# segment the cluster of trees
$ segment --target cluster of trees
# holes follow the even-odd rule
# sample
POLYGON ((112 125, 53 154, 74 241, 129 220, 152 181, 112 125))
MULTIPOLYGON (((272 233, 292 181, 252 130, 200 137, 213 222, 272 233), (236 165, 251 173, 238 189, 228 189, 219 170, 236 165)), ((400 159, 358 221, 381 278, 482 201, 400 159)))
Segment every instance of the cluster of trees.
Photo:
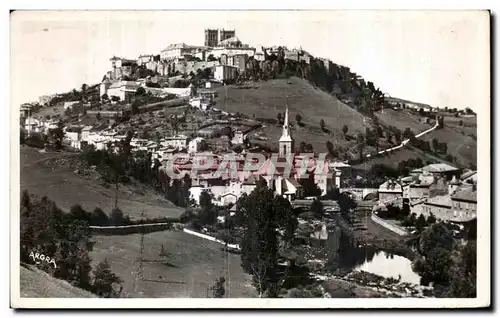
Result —
POLYGON ((411 145, 412 145, 417 148, 427 152, 431 151, 431 146, 430 142, 422 139, 418 139, 414 138, 413 140, 412 138, 411 145))
POLYGON ((158 175, 158 183, 156 184, 156 188, 163 193, 166 199, 170 201, 174 204, 181 207, 187 207, 191 202, 189 193, 189 189, 192 185, 192 181, 189 175, 187 174, 181 179, 171 179, 165 171, 156 169, 155 173, 158 175))
POLYGON ((412 265, 413 269, 422 277, 422 283, 426 285, 433 282, 435 294, 439 297, 466 298, 476 298, 476 281, 477 247, 476 240, 470 239, 465 245, 457 244, 454 239, 452 231, 442 222, 437 222, 422 231, 418 238, 418 243, 416 246, 420 257, 415 260, 412 265))
POLYGON ((401 176, 408 176, 410 171, 423 167, 424 167, 424 163, 421 158, 417 158, 417 159, 410 158, 410 159, 399 162, 398 167, 398 175, 401 176))
POLYGON ((138 220, 131 220, 129 216, 124 214, 118 206, 114 207, 111 211, 109 217, 101 208, 97 207, 91 212, 86 211, 79 204, 71 206, 69 216, 76 220, 85 222, 91 226, 115 226, 134 225, 141 224, 166 223, 180 222, 182 219, 169 217, 151 218, 145 218, 138 220))
POLYGON ((250 78, 267 80, 269 78, 286 77, 295 76, 306 79, 311 83, 329 93, 335 93, 338 95, 351 96, 355 101, 355 107, 362 113, 371 117, 385 102, 383 93, 371 82, 367 82, 363 79, 358 79, 355 73, 350 72, 349 68, 332 63, 327 63, 321 59, 310 57, 308 64, 303 60, 297 61, 289 59, 285 59, 285 48, 279 46, 276 53, 268 54, 264 47, 265 61, 260 62, 252 58, 247 61, 246 67, 245 76, 250 78))
POLYGON ((432 146, 435 152, 442 154, 447 154, 447 150, 448 150, 446 142, 439 142, 437 138, 433 138, 432 141, 432 146))
POLYGON ((298 223, 297 218, 288 200, 274 194, 273 190, 269 189, 264 181, 260 180, 250 195, 244 194, 237 202, 236 216, 235 223, 242 228, 242 237, 241 244, 242 252, 241 256, 243 269, 252 276, 254 285, 259 293, 260 297, 266 296, 272 298, 277 298, 288 273, 278 266, 280 240, 284 245, 291 245, 298 223))
POLYGON ((365 179, 357 180, 355 182, 355 187, 378 187, 379 185, 387 180, 387 178, 396 179, 400 177, 404 177, 409 175, 409 172, 415 169, 423 167, 424 163, 421 158, 411 158, 407 160, 403 160, 398 163, 397 168, 384 164, 376 164, 372 165, 365 175, 365 179))
POLYGON ((140 112, 139 106, 147 105, 147 104, 159 102, 164 100, 164 98, 154 96, 150 93, 146 93, 146 89, 142 87, 138 87, 136 91, 134 98, 134 99, 131 104, 131 111, 133 115, 139 114, 140 112))
POLYGON ((392 204, 387 206, 387 210, 378 211, 377 215, 382 218, 399 220, 403 226, 416 229, 418 233, 419 233, 429 226, 433 224, 437 221, 436 217, 432 213, 426 218, 422 213, 417 217, 416 213, 410 213, 410 209, 408 204, 403 204, 402 209, 398 206, 392 204))
POLYGON ((21 262, 30 263, 29 255, 31 252, 40 253, 47 255, 56 260, 56 265, 40 263, 40 268, 57 278, 65 280, 75 286, 92 292, 102 297, 119 297, 121 279, 111 272, 107 261, 101 262, 92 270, 90 253, 94 243, 91 239, 91 233, 88 222, 75 216, 76 210, 68 214, 64 213, 57 205, 46 197, 33 201, 26 189, 21 195, 20 240, 20 256, 21 262))
POLYGON ((160 169, 161 164, 158 159, 152 160, 151 153, 144 151, 131 152, 130 141, 134 133, 129 131, 125 139, 117 144, 118 150, 117 152, 111 150, 112 148, 108 147, 109 150, 97 150, 92 146, 83 147, 82 158, 91 166, 96 166, 96 170, 100 173, 105 181, 111 183, 115 183, 117 187, 120 182, 130 182, 130 177, 146 185, 152 186, 157 190, 164 194, 166 198, 177 206, 186 207, 190 204, 189 191, 191 184, 191 180, 188 174, 181 179, 171 179, 166 172, 160 169))
POLYGON ((300 152, 298 153, 313 153, 314 150, 312 144, 308 143, 306 143, 303 141, 301 142, 300 142, 298 151, 300 152))

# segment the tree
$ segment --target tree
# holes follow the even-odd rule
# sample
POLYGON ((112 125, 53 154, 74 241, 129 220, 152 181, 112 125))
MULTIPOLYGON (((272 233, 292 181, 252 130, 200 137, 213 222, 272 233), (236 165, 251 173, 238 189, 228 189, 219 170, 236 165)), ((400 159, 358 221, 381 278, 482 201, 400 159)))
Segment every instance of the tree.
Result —
POLYGON ((278 124, 282 124, 281 123, 283 119, 282 120, 282 115, 283 114, 279 113, 278 112, 277 117, 278 124))
POLYGON ((233 132, 231 128, 232 127, 227 126, 225 127, 221 130, 221 135, 225 135, 226 136, 230 139, 234 138, 233 137, 233 132))
POLYGON ((320 196, 321 194, 321 190, 317 185, 315 182, 313 173, 308 173, 308 177, 306 178, 301 178, 299 181, 300 185, 302 186, 303 194, 306 197, 313 197, 320 196))
POLYGON ((252 281, 258 292, 261 298, 265 293, 267 297, 274 298, 278 296, 280 288, 279 284, 281 277, 278 267, 278 243, 277 230, 278 226, 275 212, 273 208, 273 202, 274 192, 268 189, 264 180, 259 180, 255 189, 247 196, 242 196, 238 202, 238 207, 241 211, 244 222, 241 244, 242 253, 241 257, 243 270, 252 276, 252 281))
POLYGON ((140 110, 139 109, 139 105, 141 104, 139 100, 138 101, 137 99, 133 101, 131 105, 131 111, 133 115, 139 114, 140 110))
POLYGON ((401 139, 401 131, 398 129, 397 128, 394 132, 394 134, 395 140, 397 144, 400 144, 402 140, 401 139))
POLYGON ((410 140, 415 136, 413 132, 412 132, 410 128, 406 128, 403 133, 403 138, 407 139, 411 139, 410 140))
POLYGON ((119 102, 120 101, 120 97, 116 96, 111 96, 111 101, 115 102, 119 102))
POLYGON ((325 127, 326 129, 325 124, 325 122, 322 118, 320 121, 320 126, 323 132, 324 130, 325 132, 325 127))
POLYGON ((99 120, 101 119, 101 115, 99 111, 96 115, 96 119, 99 120))
POLYGON ((327 141, 326 143, 326 147, 329 153, 332 155, 334 154, 334 147, 331 141, 327 141))
POLYGON ((435 247, 441 247, 448 250, 451 250, 453 246, 453 235, 451 231, 442 223, 435 223, 427 228, 421 233, 419 245, 419 253, 425 256, 427 255, 428 251, 435 247))
POLYGON ((293 240, 295 232, 298 226, 298 221, 296 216, 289 201, 281 196, 274 196, 273 205, 274 212, 276 216, 277 221, 279 230, 283 233, 282 238, 285 243, 290 246, 293 240))
POLYGON ((430 225, 434 224, 434 222, 435 224, 437 220, 433 213, 429 213, 431 214, 427 217, 427 223, 430 225))
POLYGON ((108 261, 106 259, 97 265, 93 272, 93 277, 92 288, 95 294, 105 298, 115 298, 120 296, 121 287, 117 292, 116 285, 122 284, 122 281, 116 274, 111 271, 108 261))
POLYGON ((96 207, 92 213, 90 217, 90 224, 94 226, 104 226, 108 224, 109 223, 109 219, 107 215, 105 214, 103 210, 97 207, 96 207))
POLYGON ((475 240, 469 240, 465 246, 461 250, 459 260, 452 269, 451 274, 451 285, 448 294, 444 297, 465 298, 475 298, 477 293, 476 289, 477 269, 477 245, 475 240))
POLYGON ((318 217, 322 217, 324 214, 324 208, 322 202, 317 197, 316 200, 315 198, 311 204, 310 209, 311 213, 312 212, 318 217))
POLYGON ((211 224, 215 223, 217 216, 217 209, 213 206, 212 201, 212 195, 206 191, 202 191, 200 195, 199 201, 200 207, 199 216, 199 220, 202 226, 203 225, 211 224))
POLYGON ((341 193, 339 196, 338 201, 337 200, 340 209, 340 213, 344 220, 345 220, 350 223, 351 223, 351 218, 353 210, 357 207, 356 203, 349 195, 345 193, 341 193))
POLYGON ((419 238, 418 251, 422 257, 416 259, 412 265, 413 269, 422 277, 422 282, 425 286, 432 281, 435 285, 445 286, 449 285, 452 276, 451 269, 453 264, 451 252, 454 245, 452 232, 442 223, 435 223, 430 226, 421 233, 419 238))
POLYGON ((225 294, 225 289, 224 285, 225 283, 225 279, 224 277, 220 277, 216 279, 215 283, 211 288, 211 289, 213 292, 213 297, 216 298, 223 298, 225 294))
POLYGON ((414 262, 413 267, 414 271, 418 273, 422 277, 422 281, 424 285, 426 285, 431 282, 435 284, 442 285, 448 285, 450 278, 450 271, 452 264, 451 256, 451 252, 444 248, 440 247, 436 247, 431 249, 427 254, 425 258, 426 259, 420 258, 414 262))
POLYGON ((124 221, 124 215, 122 211, 117 207, 116 207, 112 209, 112 210, 110 219, 111 225, 118 226, 123 225, 124 221))
POLYGON ((198 146, 198 149, 200 152, 207 151, 209 147, 208 148, 208 144, 205 140, 201 140, 198 146))
POLYGON ((432 141, 432 146, 435 152, 436 150, 436 153, 439 149, 439 142, 437 138, 433 138, 432 141))
POLYGON ((347 135, 348 130, 348 126, 346 125, 344 125, 342 129, 342 130, 344 137, 344 139, 347 135))
POLYGON ((73 205, 70 209, 70 215, 74 218, 78 220, 84 221, 88 223, 90 223, 90 214, 85 211, 81 206, 81 205, 76 204, 78 205, 73 205))
POLYGON ((142 96, 146 95, 146 91, 144 87, 140 86, 141 87, 138 87, 135 93, 136 96, 142 96))
POLYGON ((420 214, 416 221, 416 227, 417 231, 421 231, 425 228, 426 224, 426 220, 424 215, 422 214, 420 214))
POLYGON ((300 141, 299 148, 299 152, 301 153, 305 153, 306 151, 307 145, 303 140, 301 143, 300 141))
POLYGON ((103 94, 101 97, 102 100, 104 101, 108 101, 109 100, 109 96, 107 94, 103 94))
POLYGON ((20 129, 20 143, 22 146, 25 142, 26 138, 26 133, 24 129, 20 129))
POLYGON ((88 85, 84 83, 85 84, 82 84, 81 88, 82 92, 86 92, 88 88, 88 85))
POLYGON ((300 125, 302 120, 302 116, 300 114, 296 114, 295 118, 297 123, 298 124, 300 125))

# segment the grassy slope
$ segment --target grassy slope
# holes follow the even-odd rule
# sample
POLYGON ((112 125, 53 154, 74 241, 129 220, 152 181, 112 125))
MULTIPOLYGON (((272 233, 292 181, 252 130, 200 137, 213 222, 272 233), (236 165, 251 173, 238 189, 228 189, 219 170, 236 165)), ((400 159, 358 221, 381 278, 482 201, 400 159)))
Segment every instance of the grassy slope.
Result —
MULTIPOLYGON (((313 86, 303 79, 293 77, 288 80, 281 79, 255 83, 254 88, 246 89, 239 89, 236 85, 217 88, 219 95, 217 102, 217 107, 230 112, 237 112, 260 118, 276 118, 279 112, 284 113, 286 103, 289 109, 291 123, 295 125, 295 114, 300 113, 306 126, 302 128, 296 125, 291 129, 297 147, 301 141, 312 144, 316 152, 326 151, 325 141, 330 141, 343 147, 354 147, 354 143, 345 140, 341 136, 342 125, 347 124, 349 128, 349 135, 354 136, 359 132, 364 132, 363 115, 341 102, 333 96, 313 86), (322 118, 331 133, 327 134, 319 130, 319 123, 322 118)), ((449 127, 428 135, 423 139, 430 140, 437 137, 440 142, 448 142, 448 152, 457 158, 459 164, 466 165, 470 162, 476 164, 476 143, 472 138, 467 136, 468 132, 475 134, 475 128, 458 127, 458 119, 449 116, 444 118, 449 127)), ((408 110, 396 111, 386 108, 383 113, 377 113, 377 117, 383 126, 394 126, 402 131, 408 127, 416 133, 426 130, 432 126, 420 121, 420 116, 414 112, 408 110)), ((410 148, 395 152, 389 157, 377 158, 355 167, 362 168, 368 168, 375 163, 382 163, 395 166, 401 161, 420 157, 425 163, 428 159, 436 162, 436 158, 410 148)), ((269 138, 266 145, 277 148, 277 141, 281 134, 281 127, 266 124, 264 128, 256 131, 269 138)), ((474 123, 474 119, 462 119, 466 122, 474 123)), ((375 149, 367 148, 365 153, 371 153, 375 149)))
POLYGON ((405 110, 401 110, 397 111, 392 109, 384 109, 383 112, 377 112, 376 116, 381 124, 387 126, 393 126, 404 132, 405 128, 409 128, 416 134, 419 132, 424 131, 432 127, 432 124, 427 124, 424 122, 420 122, 419 119, 421 118, 418 114, 405 110))
POLYGON ((165 231, 145 235, 144 242, 144 260, 159 260, 159 253, 162 243, 168 255, 165 264, 160 263, 144 262, 143 273, 144 279, 167 281, 171 283, 150 282, 137 280, 136 291, 134 289, 139 264, 135 261, 139 258, 140 235, 133 235, 121 236, 116 240, 106 236, 95 236, 93 240, 97 242, 92 253, 92 258, 95 263, 107 258, 110 263, 112 270, 124 280, 123 297, 206 297, 208 287, 214 284, 216 278, 222 276, 226 278, 226 297, 256 297, 255 290, 251 285, 251 277, 243 272, 239 255, 227 254, 220 250, 223 245, 202 239, 183 232, 171 231, 165 231))
POLYGON ((20 297, 37 298, 92 298, 97 296, 87 291, 75 287, 65 281, 57 279, 42 271, 37 269, 36 267, 30 266, 27 268, 20 266, 20 297))
MULTIPOLYGON (((115 190, 113 186, 105 188, 100 181, 88 179, 76 174, 69 168, 61 167, 55 170, 45 165, 44 160, 56 156, 65 156, 60 153, 41 153, 36 149, 28 147, 21 147, 20 168, 21 191, 26 189, 31 193, 41 196, 47 196, 61 208, 68 211, 72 205, 79 204, 87 210, 91 211, 97 206, 109 214, 114 205, 115 190)), ((149 217, 168 216, 178 216, 184 211, 170 202, 147 190, 142 194, 137 192, 136 187, 126 186, 119 186, 118 203, 124 214, 128 214, 132 217, 138 217, 143 210, 149 217)))
POLYGON ((450 116, 445 116, 444 121, 445 126, 442 130, 437 130, 433 133, 425 136, 422 138, 431 142, 434 137, 440 142, 446 142, 447 144, 448 153, 457 158, 458 164, 466 166, 470 163, 477 164, 477 141, 468 134, 471 134, 477 137, 477 129, 474 127, 469 127, 459 126, 459 121, 462 120, 465 124, 472 125, 476 125, 476 118, 457 118, 450 116))
MULTIPOLYGON (((476 125, 476 118, 456 118, 440 112, 439 116, 444 115, 444 119, 445 127, 423 136, 421 139, 432 142, 432 138, 437 138, 439 142, 446 142, 448 145, 448 153, 457 158, 456 164, 466 166, 470 163, 476 164, 477 160, 477 143, 469 134, 477 135, 476 127, 458 126, 461 119, 465 125, 476 125)), ((415 134, 425 130, 433 126, 419 121, 420 116, 414 112, 406 110, 404 111, 396 111, 389 109, 383 113, 378 113, 377 116, 381 124, 394 126, 402 131, 409 127, 415 134)), ((430 156, 428 159, 432 159, 430 156)))
MULTIPOLYGON (((355 132, 364 132, 363 115, 343 103, 331 95, 313 86, 303 79, 293 77, 288 80, 284 79, 270 80, 266 82, 258 82, 253 85, 257 88, 245 89, 240 89, 235 86, 218 87, 217 107, 228 112, 238 112, 250 116, 254 115, 258 118, 277 118, 278 113, 284 114, 286 104, 289 108, 290 123, 295 124, 295 114, 300 114, 306 128, 292 127, 292 132, 297 146, 302 141, 312 144, 316 151, 326 151, 325 142, 329 140, 333 142, 337 141, 340 146, 349 144, 340 137, 343 124, 348 124, 349 134, 355 134, 355 132), (325 125, 333 134, 326 134, 319 130, 321 118, 325 121, 325 125), (227 102, 224 100, 227 92, 227 102)), ((260 131, 270 138, 270 145, 277 146, 277 141, 281 133, 281 127, 273 127, 269 126, 260 131)))

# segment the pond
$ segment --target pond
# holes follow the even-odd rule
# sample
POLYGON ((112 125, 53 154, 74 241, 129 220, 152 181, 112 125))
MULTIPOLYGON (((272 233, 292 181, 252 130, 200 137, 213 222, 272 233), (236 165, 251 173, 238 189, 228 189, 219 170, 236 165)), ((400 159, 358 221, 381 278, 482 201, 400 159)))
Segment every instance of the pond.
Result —
POLYGON ((412 270, 411 261, 407 258, 382 251, 377 251, 371 259, 366 258, 363 264, 357 266, 353 270, 364 271, 384 277, 391 277, 396 279, 401 278, 401 281, 417 285, 420 285, 420 276, 412 270))
POLYGON ((420 285, 420 276, 412 270, 411 261, 405 257, 386 252, 372 245, 358 245, 349 234, 342 231, 330 231, 326 245, 327 256, 330 263, 334 264, 334 268, 341 268, 345 269, 369 272, 386 278, 391 277, 395 279, 401 277, 401 281, 413 284, 420 285))

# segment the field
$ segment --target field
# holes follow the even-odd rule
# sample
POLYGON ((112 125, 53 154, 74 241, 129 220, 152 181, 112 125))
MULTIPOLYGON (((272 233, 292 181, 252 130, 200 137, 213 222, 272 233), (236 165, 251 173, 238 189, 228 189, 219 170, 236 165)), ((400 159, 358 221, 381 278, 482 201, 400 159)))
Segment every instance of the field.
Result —
POLYGON ((23 267, 25 266, 20 266, 20 297, 35 298, 89 298, 98 297, 89 292, 75 287, 65 281, 57 279, 42 271, 37 269, 33 266, 23 267))
MULTIPOLYGON (((69 210, 72 205, 79 204, 86 210, 92 211, 95 207, 99 207, 109 214, 114 205, 115 195, 115 189, 114 185, 106 187, 102 181, 89 179, 77 174, 70 167, 60 166, 56 168, 46 165, 53 158, 60 158, 77 155, 73 153, 44 153, 29 147, 21 146, 20 155, 20 175, 21 191, 27 189, 30 193, 40 196, 46 196, 64 210, 69 210)), ((118 193, 118 205, 125 215, 137 218, 144 211, 148 217, 179 216, 184 210, 175 206, 170 202, 162 198, 148 189, 142 189, 136 186, 120 186, 118 193)))
POLYGON ((51 117, 54 116, 58 115, 62 116, 64 113, 64 103, 59 103, 53 106, 47 107, 42 108, 36 113, 32 115, 36 118, 45 118, 47 115, 51 117))
POLYGON ((457 158, 457 162, 458 164, 466 166, 470 163, 476 164, 477 160, 477 141, 471 137, 466 134, 462 135, 458 129, 448 127, 444 127, 444 129, 438 130, 430 134, 423 137, 423 140, 426 140, 430 142, 435 138, 440 142, 447 142, 447 152, 453 156, 457 158))
MULTIPOLYGON (((165 231, 144 235, 144 259, 143 276, 145 281, 137 280, 139 249, 140 251, 140 235, 132 235, 122 236, 118 238, 106 236, 94 236, 93 239, 97 242, 92 253, 93 262, 98 262, 107 258, 113 271, 123 279, 123 297, 167 297, 175 297, 179 298, 192 297, 207 297, 207 288, 213 285, 217 277, 226 277, 226 297, 257 297, 255 290, 251 285, 251 277, 243 272, 239 255, 224 253, 221 249, 223 245, 205 240, 180 231, 165 231), (168 254, 164 263, 158 262, 162 244, 168 254)), ((209 296, 213 295, 209 290, 209 296)))
MULTIPOLYGON (((326 152, 326 142, 330 140, 333 144, 346 148, 351 148, 355 146, 354 141, 348 141, 343 138, 341 130, 345 123, 348 127, 348 135, 355 136, 359 131, 364 133, 367 123, 363 115, 343 103, 333 96, 313 86, 303 79, 293 77, 289 79, 280 79, 254 83, 250 88, 239 88, 235 85, 218 87, 217 107, 228 112, 239 112, 251 117, 260 118, 276 119, 278 113, 284 114, 285 105, 288 105, 292 134, 295 140, 295 148, 302 142, 311 143, 315 152, 326 152), (304 127, 298 127, 295 118, 296 114, 301 114, 304 127), (321 131, 319 122, 323 119, 329 132, 321 131)), ((445 128, 424 136, 423 140, 431 140, 436 137, 440 142, 448 142, 448 153, 457 158, 455 164, 465 166, 471 163, 476 165, 476 142, 469 134, 476 135, 475 122, 475 118, 456 118, 447 113, 437 115, 445 115, 445 128), (460 120, 464 122, 465 126, 458 126, 460 120)), ((395 111, 389 108, 376 114, 379 121, 383 126, 393 126, 403 131, 408 127, 416 134, 430 128, 430 124, 425 123, 418 113, 408 110, 395 111)), ((401 161, 420 157, 423 161, 444 162, 443 158, 437 158, 429 154, 425 154, 415 149, 410 148, 394 152, 390 157, 377 158, 356 166, 358 168, 368 168, 375 163, 382 163, 395 166, 401 161)), ((267 141, 259 141, 272 148, 277 148, 279 138, 281 134, 281 126, 267 123, 262 127, 249 135, 251 140, 256 141, 255 134, 265 137, 267 141)), ((371 153, 376 150, 367 146, 364 153, 371 153)), ((381 149, 387 148, 383 145, 381 149)))
MULTIPOLYGON (((325 121, 325 126, 336 136, 340 136, 344 123, 349 127, 349 135, 364 131, 363 115, 343 103, 333 96, 311 85, 305 80, 294 77, 287 79, 278 79, 254 83, 252 88, 244 89, 234 86, 218 87, 217 107, 228 112, 238 112, 255 118, 277 118, 278 112, 284 115, 286 104, 289 109, 289 119, 292 124, 296 124, 295 115, 300 114, 305 125, 303 133, 296 133, 296 145, 302 141, 309 142, 317 139, 317 134, 307 132, 308 128, 315 130, 319 130, 321 118, 325 121)), ((319 131, 325 141, 335 139, 319 131)))
POLYGON ((377 112, 376 116, 381 124, 387 126, 393 126, 404 132, 405 128, 410 128, 416 135, 418 132, 425 131, 433 126, 425 123, 419 115, 408 110, 402 110, 384 109, 383 112, 377 112))

